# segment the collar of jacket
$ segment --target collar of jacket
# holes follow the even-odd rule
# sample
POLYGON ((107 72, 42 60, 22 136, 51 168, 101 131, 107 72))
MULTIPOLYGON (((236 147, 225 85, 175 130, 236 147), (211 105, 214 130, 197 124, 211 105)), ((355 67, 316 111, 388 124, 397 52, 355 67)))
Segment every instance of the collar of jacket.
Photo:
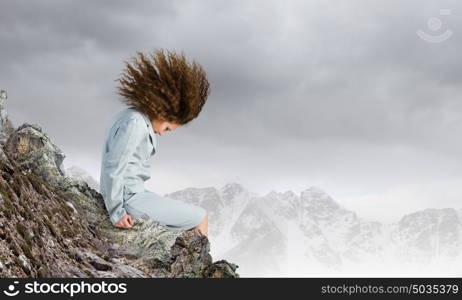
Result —
POLYGON ((140 111, 141 114, 147 125, 149 129, 150 140, 154 147, 156 148, 156 139, 155 134, 153 129, 152 124, 148 116, 144 113, 140 111))

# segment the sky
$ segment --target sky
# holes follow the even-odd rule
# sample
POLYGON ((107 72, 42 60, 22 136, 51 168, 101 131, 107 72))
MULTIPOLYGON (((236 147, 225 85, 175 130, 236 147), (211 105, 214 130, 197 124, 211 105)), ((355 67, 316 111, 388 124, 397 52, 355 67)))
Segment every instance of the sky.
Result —
POLYGON ((164 194, 188 187, 220 187, 229 182, 236 182, 262 196, 273 190, 281 192, 291 190, 297 193, 312 186, 320 187, 340 204, 366 218, 387 222, 395 221, 404 214, 427 208, 462 207, 462 142, 459 138, 462 126, 462 62, 460 56, 462 52, 462 3, 458 1, 339 0, 323 1, 226 1, 222 0, 174 1, 28 1, 16 0, 0 2, 0 88, 8 91, 6 106, 11 120, 16 127, 25 122, 38 124, 65 153, 64 167, 79 166, 99 180, 101 150, 105 131, 113 115, 125 107, 116 93, 116 81, 123 69, 125 61, 140 51, 145 53, 161 48, 184 53, 189 60, 195 60, 205 68, 211 87, 211 93, 199 117, 188 124, 157 138, 158 150, 152 159, 152 177, 146 184, 147 189, 164 194))

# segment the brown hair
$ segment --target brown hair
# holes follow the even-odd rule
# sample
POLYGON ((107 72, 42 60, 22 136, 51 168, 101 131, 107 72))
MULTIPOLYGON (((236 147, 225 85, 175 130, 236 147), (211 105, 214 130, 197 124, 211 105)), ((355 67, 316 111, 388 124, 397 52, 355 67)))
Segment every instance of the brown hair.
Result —
POLYGON ((210 92, 209 83, 206 77, 206 73, 200 65, 194 61, 191 64, 187 62, 183 52, 179 55, 167 50, 167 56, 162 49, 157 49, 150 56, 151 60, 147 59, 146 55, 137 51, 137 57, 132 58, 135 63, 131 64, 125 61, 126 67, 120 78, 115 81, 121 82, 117 89, 117 93, 122 96, 121 102, 129 106, 133 106, 147 115, 151 119, 156 119, 184 125, 198 116, 210 92))

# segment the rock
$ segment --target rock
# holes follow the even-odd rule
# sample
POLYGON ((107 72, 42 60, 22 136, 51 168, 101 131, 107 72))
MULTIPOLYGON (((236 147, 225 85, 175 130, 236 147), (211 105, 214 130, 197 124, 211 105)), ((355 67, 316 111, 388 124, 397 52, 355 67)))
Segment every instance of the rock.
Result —
POLYGON ((20 264, 24 271, 28 274, 30 274, 31 268, 29 263, 27 257, 26 257, 22 254, 20 254, 18 258, 20 262, 20 264))
POLYGON ((171 265, 170 269, 173 277, 203 277, 204 270, 212 263, 212 258, 209 253, 210 249, 209 243, 207 237, 203 236, 195 230, 186 231, 182 236, 178 236, 174 244, 171 249, 171 265))
MULTIPOLYGON (((0 145, 4 144, 6 140, 14 129, 14 127, 11 121, 9 120, 7 111, 4 106, 4 102, 6 101, 7 97, 6 91, 4 90, 0 90, 0 145)), ((0 153, 1 157, 2 153, 0 153)))
MULTIPOLYGON (((13 167, 11 163, 5 153, 2 147, 0 147, 0 161, 2 161, 5 166, 10 170, 13 171, 13 167)), ((1 137, 0 138, 0 144, 2 144, 1 137)), ((2 134, 1 130, 0 132, 0 136, 2 134)), ((4 144, 4 141, 3 142, 4 144)))
POLYGON ((230 263, 225 260, 222 260, 215 262, 207 267, 204 271, 204 277, 211 278, 235 278, 237 274, 235 272, 238 267, 238 265, 231 263, 230 263))
POLYGON ((68 201, 66 201, 66 205, 68 205, 72 210, 75 214, 78 214, 78 211, 77 211, 72 203, 68 201))
POLYGON ((39 176, 51 184, 58 184, 64 174, 62 163, 65 157, 64 153, 55 145, 52 142, 48 135, 42 131, 41 127, 35 124, 24 123, 10 135, 4 146, 4 151, 9 154, 8 156, 10 160, 15 160, 19 167, 25 171, 30 171, 39 176))

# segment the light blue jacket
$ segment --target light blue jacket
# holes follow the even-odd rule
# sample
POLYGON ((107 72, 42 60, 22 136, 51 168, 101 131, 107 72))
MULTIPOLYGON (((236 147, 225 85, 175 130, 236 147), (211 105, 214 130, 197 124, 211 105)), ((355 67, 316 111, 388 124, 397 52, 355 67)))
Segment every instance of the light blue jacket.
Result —
POLYGON ((150 178, 150 159, 156 151, 157 147, 157 143, 156 136, 152 127, 152 124, 147 115, 138 110, 134 107, 128 107, 116 114, 111 121, 106 131, 101 158, 100 191, 104 199, 105 204, 109 214, 110 221, 115 224, 127 213, 124 207, 125 200, 135 193, 145 191, 144 182, 150 178))

